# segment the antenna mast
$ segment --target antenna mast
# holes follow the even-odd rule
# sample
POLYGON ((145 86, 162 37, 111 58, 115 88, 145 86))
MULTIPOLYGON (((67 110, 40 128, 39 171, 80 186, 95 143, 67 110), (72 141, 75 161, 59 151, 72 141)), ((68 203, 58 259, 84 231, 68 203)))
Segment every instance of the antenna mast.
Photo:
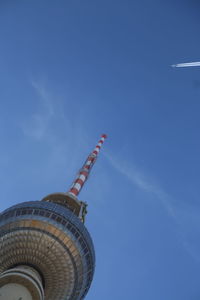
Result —
POLYGON ((71 210, 74 214, 78 216, 81 221, 84 222, 85 220, 85 216, 87 213, 87 205, 85 202, 81 201, 78 200, 77 197, 79 194, 88 177, 93 166, 96 161, 97 158, 100 150, 107 136, 106 134, 102 134, 100 139, 98 143, 94 149, 89 155, 84 164, 78 173, 71 187, 68 192, 64 193, 57 193, 51 194, 42 199, 42 201, 57 203, 58 204, 66 207, 71 210))
POLYGON ((77 197, 79 194, 83 186, 88 178, 90 172, 94 164, 95 163, 100 150, 107 136, 108 135, 104 134, 100 136, 102 137, 101 138, 95 148, 89 155, 84 164, 77 175, 77 176, 68 192, 70 194, 73 196, 77 197))

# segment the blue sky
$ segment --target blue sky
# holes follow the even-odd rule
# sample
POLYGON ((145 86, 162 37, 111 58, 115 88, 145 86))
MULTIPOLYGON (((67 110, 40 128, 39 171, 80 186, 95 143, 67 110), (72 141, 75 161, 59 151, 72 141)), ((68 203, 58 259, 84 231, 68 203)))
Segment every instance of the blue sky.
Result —
POLYGON ((88 182, 81 193, 80 199, 89 202, 89 211, 86 224, 94 240, 97 258, 96 274, 87 300, 133 299, 142 300, 197 300, 200 296, 200 203, 199 199, 200 155, 199 131, 200 127, 200 68, 172 69, 171 64, 200 60, 199 18, 200 14, 200 1, 123 0, 63 1, 42 0, 28 1, 1 0, 0 7, 0 136, 1 141, 0 156, 1 210, 19 202, 40 199, 47 194, 68 189, 77 171, 95 145, 101 133, 107 133, 109 137, 104 146, 88 182))

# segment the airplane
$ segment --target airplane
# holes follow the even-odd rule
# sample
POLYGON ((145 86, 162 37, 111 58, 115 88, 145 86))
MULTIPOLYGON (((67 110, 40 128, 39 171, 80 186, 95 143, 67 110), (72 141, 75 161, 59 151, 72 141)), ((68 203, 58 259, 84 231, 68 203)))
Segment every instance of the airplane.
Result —
POLYGON ((200 61, 196 62, 183 63, 175 64, 171 65, 171 67, 200 67, 200 61))

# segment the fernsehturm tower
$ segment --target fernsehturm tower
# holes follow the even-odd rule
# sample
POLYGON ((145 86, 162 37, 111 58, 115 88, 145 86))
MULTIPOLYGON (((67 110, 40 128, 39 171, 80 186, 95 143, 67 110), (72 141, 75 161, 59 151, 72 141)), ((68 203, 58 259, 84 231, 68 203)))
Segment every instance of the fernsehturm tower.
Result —
POLYGON ((86 180, 97 157, 100 149, 107 135, 102 135, 97 145, 87 159, 67 193, 58 193, 50 194, 40 201, 34 201, 21 203, 11 207, 0 214, 0 300, 77 300, 84 299, 91 284, 94 272, 95 264, 95 256, 93 244, 90 236, 84 224, 85 216, 87 212, 87 206, 85 202, 79 201, 77 197, 86 180))

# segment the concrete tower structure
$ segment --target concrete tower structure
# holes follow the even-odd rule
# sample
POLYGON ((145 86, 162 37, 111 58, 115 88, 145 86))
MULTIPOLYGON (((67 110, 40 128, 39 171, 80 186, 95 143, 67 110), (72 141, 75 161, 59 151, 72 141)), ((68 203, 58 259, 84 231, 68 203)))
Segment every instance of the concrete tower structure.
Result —
POLYGON ((95 254, 93 244, 90 236, 84 224, 87 204, 76 199, 88 176, 91 169, 95 162, 106 135, 102 135, 97 145, 80 170, 70 189, 67 193, 60 193, 50 194, 40 201, 34 201, 21 203, 11 207, 0 214, 0 300, 77 300, 84 299, 91 284, 94 272, 95 264, 95 254))

